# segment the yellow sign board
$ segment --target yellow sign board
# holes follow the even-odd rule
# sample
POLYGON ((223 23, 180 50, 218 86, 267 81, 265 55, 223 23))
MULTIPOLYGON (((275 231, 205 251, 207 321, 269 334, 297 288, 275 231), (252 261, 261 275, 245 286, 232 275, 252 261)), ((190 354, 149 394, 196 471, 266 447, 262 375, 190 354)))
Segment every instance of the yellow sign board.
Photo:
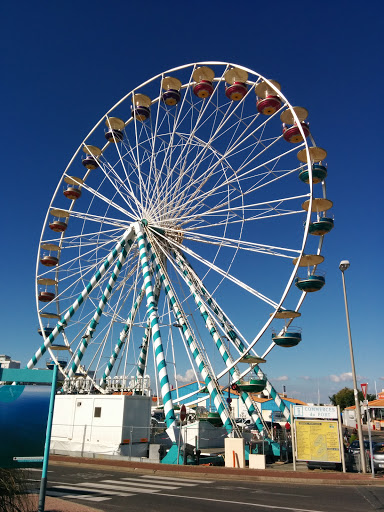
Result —
POLYGON ((295 420, 297 455, 296 459, 306 461, 317 461, 340 462, 341 458, 338 425, 337 421, 296 420, 295 420))

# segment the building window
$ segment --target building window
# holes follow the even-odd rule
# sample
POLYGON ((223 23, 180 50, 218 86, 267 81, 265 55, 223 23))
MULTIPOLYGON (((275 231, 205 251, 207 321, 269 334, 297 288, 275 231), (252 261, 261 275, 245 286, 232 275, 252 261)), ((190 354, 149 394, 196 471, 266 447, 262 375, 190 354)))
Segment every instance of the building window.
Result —
POLYGON ((101 416, 101 407, 95 407, 94 412, 94 417, 100 418, 101 416))

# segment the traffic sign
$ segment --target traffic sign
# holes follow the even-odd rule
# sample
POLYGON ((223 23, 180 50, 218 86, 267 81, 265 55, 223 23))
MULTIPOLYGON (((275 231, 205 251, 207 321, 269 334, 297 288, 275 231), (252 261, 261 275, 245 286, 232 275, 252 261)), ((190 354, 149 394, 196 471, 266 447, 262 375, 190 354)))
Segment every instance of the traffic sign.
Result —
POLYGON ((368 386, 368 383, 363 383, 362 382, 361 387, 363 393, 364 399, 366 399, 368 386))
POLYGON ((183 422, 186 418, 186 406, 183 404, 180 409, 180 421, 182 421, 183 422))

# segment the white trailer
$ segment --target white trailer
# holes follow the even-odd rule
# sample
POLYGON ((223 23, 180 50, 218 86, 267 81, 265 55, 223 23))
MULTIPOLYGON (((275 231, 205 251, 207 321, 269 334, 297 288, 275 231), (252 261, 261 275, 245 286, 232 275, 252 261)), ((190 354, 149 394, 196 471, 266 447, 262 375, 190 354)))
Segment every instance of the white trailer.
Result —
POLYGON ((95 456, 94 454, 133 456, 134 457, 147 457, 150 434, 151 398, 147 396, 135 395, 56 395, 51 442, 51 452, 58 454, 68 454, 80 456, 95 456))

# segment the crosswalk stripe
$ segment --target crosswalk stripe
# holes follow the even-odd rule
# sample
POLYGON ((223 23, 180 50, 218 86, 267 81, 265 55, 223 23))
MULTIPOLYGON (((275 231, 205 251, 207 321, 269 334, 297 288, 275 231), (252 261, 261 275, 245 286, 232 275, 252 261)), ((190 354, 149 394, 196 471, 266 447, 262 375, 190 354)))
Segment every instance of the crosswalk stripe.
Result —
POLYGON ((146 475, 141 477, 141 478, 146 479, 161 480, 165 480, 173 482, 177 482, 178 484, 182 482, 186 483, 186 482, 190 483, 203 484, 212 483, 212 481, 208 480, 200 480, 185 478, 187 479, 170 477, 156 476, 146 475))
MULTIPOLYGON (((74 485, 76 486, 64 485, 54 486, 53 490, 54 489, 61 489, 69 491, 86 491, 90 493, 90 495, 95 494, 115 495, 124 496, 130 496, 133 494, 122 492, 118 492, 110 490, 103 490, 105 489, 100 490, 90 489, 89 482, 79 484, 74 485)), ((104 487, 97 482, 97 487, 104 487)), ((124 489, 120 487, 119 491, 124 491, 124 489)), ((65 491, 60 491, 63 492, 65 491)))
MULTIPOLYGON (((121 478, 121 480, 128 481, 141 482, 145 482, 145 485, 151 484, 156 484, 156 486, 165 485, 167 484, 167 481, 162 480, 158 481, 153 479, 148 478, 140 478, 140 481, 138 478, 134 478, 124 477, 125 478, 121 478)), ((188 483, 182 482, 173 482, 173 480, 170 480, 170 483, 176 483, 178 487, 179 486, 194 487, 198 484, 186 482, 188 483)), ((144 484, 137 483, 137 485, 144 485, 144 484)))
POLYGON ((49 490, 46 494, 51 497, 64 498, 79 499, 93 501, 104 501, 112 499, 110 497, 96 496, 90 496, 90 494, 68 494, 68 492, 62 491, 55 491, 49 490))
MULTIPOLYGON (((162 489, 158 489, 138 488, 131 485, 129 488, 127 485, 121 486, 97 482, 96 487, 101 488, 100 493, 101 493, 105 492, 101 489, 109 489, 111 491, 116 491, 114 492, 109 492, 112 494, 117 494, 116 490, 117 491, 124 492, 126 491, 136 493, 145 493, 150 494, 158 492, 158 491, 162 489)), ((114 484, 115 484, 115 481, 110 481, 114 484)), ((82 484, 78 484, 81 485, 85 485, 83 482, 82 484)), ((178 488, 173 488, 176 489, 178 488)))
MULTIPOLYGON (((127 481, 125 485, 132 485, 140 487, 148 487, 150 484, 152 488, 167 489, 177 489, 181 487, 179 483, 176 484, 177 486, 172 485, 162 481, 161 482, 140 480, 136 478, 122 478, 119 480, 103 480, 103 482, 110 483, 114 483, 122 485, 127 481), (124 482, 120 481, 124 479, 124 482)), ((193 485, 195 484, 190 484, 193 485)))
POLYGON ((62 498, 78 499, 96 502, 99 502, 108 500, 112 499, 109 497, 105 497, 101 496, 97 497, 91 497, 88 495, 63 495, 62 498))

